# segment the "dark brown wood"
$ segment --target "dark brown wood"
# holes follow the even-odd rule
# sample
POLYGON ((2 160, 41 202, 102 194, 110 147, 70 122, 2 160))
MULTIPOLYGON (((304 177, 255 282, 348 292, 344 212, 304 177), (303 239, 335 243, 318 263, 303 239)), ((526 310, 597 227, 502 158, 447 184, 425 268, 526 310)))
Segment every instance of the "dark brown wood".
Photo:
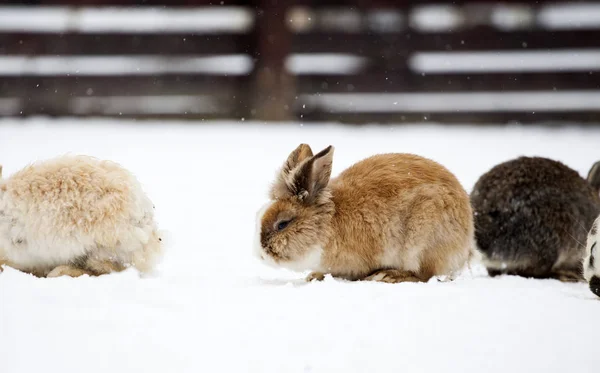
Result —
MULTIPOLYGON (((81 113, 70 113, 68 117, 85 118, 99 118, 97 117, 110 118, 144 120, 155 122, 158 124, 162 120, 185 120, 194 121, 194 124, 228 118, 238 120, 244 118, 238 116, 234 109, 225 109, 217 113, 203 113, 186 112, 178 113, 145 113, 141 112, 135 113, 111 113, 100 110, 81 113)), ((0 112, 0 116, 7 117, 25 117, 33 115, 43 115, 53 117, 61 117, 65 114, 37 109, 29 112, 25 111, 5 113, 0 112)))
MULTIPOLYGON (((332 0, 291 0, 290 3, 316 7, 323 6, 351 6, 354 4, 367 8, 396 8, 409 7, 423 5, 443 5, 449 3, 453 5, 457 5, 477 3, 498 3, 498 0, 439 0, 368 0, 364 1, 332 0)), ((547 3, 556 3, 560 0, 503 0, 500 2, 507 4, 526 4, 537 5, 547 3)), ((591 3, 597 0, 570 0, 569 3, 591 3)))
POLYGON ((597 125, 600 121, 600 111, 555 112, 469 112, 446 112, 430 113, 426 112, 414 113, 333 113, 321 111, 314 111, 297 116, 297 120, 311 122, 336 122, 348 124, 397 124, 420 123, 485 124, 514 124, 518 123, 525 124, 564 125, 565 122, 573 122, 583 125, 597 125))
MULTIPOLYGON (((98 97, 70 97, 50 95, 34 96, 28 98, 21 98, 19 110, 9 113, 0 112, 0 115, 26 116, 39 115, 62 116, 66 113, 70 116, 127 116, 131 117, 144 116, 152 117, 167 116, 185 118, 238 118, 236 103, 230 98, 210 97, 210 101, 202 97, 191 96, 183 103, 157 103, 165 106, 166 111, 161 112, 161 108, 157 110, 155 101, 148 103, 143 102, 152 98, 139 97, 134 105, 144 104, 147 108, 134 106, 130 103, 123 109, 114 107, 115 102, 122 101, 122 98, 115 98, 108 100, 98 97)), ((161 99, 168 100, 169 96, 164 95, 161 99)), ((176 101, 181 100, 177 96, 176 101)))
MULTIPOLYGON (((30 0, 29 3, 47 5, 70 5, 79 6, 83 5, 140 6, 203 6, 212 5, 216 6, 239 5, 254 5, 256 1, 248 0, 30 0)), ((319 7, 320 6, 350 6, 358 4, 364 7, 379 8, 398 8, 418 5, 439 4, 443 4, 448 1, 436 0, 382 0, 360 1, 336 0, 290 0, 285 2, 289 5, 299 5, 319 7)), ((533 5, 548 3, 556 3, 558 0, 503 0, 502 3, 514 3, 518 4, 529 3, 533 5)), ((497 0, 454 0, 450 3, 457 5, 468 3, 497 3, 497 0)), ((23 4, 23 0, 4 0, 3 4, 15 4, 19 5, 23 4)), ((571 0, 570 3, 590 3, 597 0, 571 0)))
MULTIPOLYGON (((402 55, 408 51, 433 51, 542 50, 571 48, 584 49, 598 49, 596 41, 600 40, 600 30, 571 30, 551 31, 537 30, 513 32, 495 31, 487 28, 449 33, 434 33, 420 34, 410 30, 404 33, 382 34, 312 33, 293 35, 292 53, 348 53, 366 56, 378 56, 384 53, 392 57, 402 55)), ((235 34, 201 35, 188 33, 168 34, 83 34, 69 33, 65 34, 49 33, 0 33, 0 54, 23 55, 113 55, 120 54, 143 55, 205 55, 247 53, 252 53, 252 44, 249 35, 235 34)))
POLYGON ((259 0, 261 10, 257 14, 257 25, 255 33, 256 48, 255 55, 256 64, 253 73, 254 85, 252 95, 246 102, 252 102, 249 112, 252 117, 260 120, 277 121, 284 121, 293 118, 292 107, 295 94, 295 78, 286 70, 285 61, 291 50, 291 30, 287 27, 285 14, 288 8, 287 0, 259 0))
POLYGON ((293 53, 346 53, 367 56, 378 56, 384 54, 392 58, 405 55, 407 51, 470 51, 501 50, 519 50, 523 51, 574 48, 581 49, 597 49, 600 38, 600 29, 584 30, 563 30, 559 31, 537 30, 510 32, 499 31, 488 28, 483 28, 456 32, 440 33, 419 33, 409 30, 400 33, 364 34, 326 32, 295 34, 293 40, 293 53))
MULTIPOLYGON (((298 94, 323 93, 381 93, 499 91, 580 90, 600 90, 600 71, 592 74, 559 72, 539 74, 529 73, 491 74, 462 74, 416 75, 409 72, 405 74, 393 73, 387 74, 379 73, 345 76, 323 75, 304 75, 297 77, 298 94)), ((233 96, 251 88, 251 78, 247 76, 179 75, 101 76, 8 76, 0 77, 0 97, 19 97, 27 95, 34 91, 46 92, 52 94, 58 91, 67 91, 70 96, 110 96, 163 95, 197 95, 233 96)))
POLYGON ((220 6, 243 5, 251 5, 253 0, 31 0, 27 1, 19 0, 3 0, 3 4, 18 5, 23 5, 23 3, 28 3, 34 5, 58 5, 62 6, 66 5, 71 6, 179 6, 220 6))
POLYGON ((246 53, 250 53, 250 41, 248 35, 230 34, 205 35, 185 34, 136 34, 68 33, 64 34, 50 33, 0 33, 0 54, 21 55, 208 55, 246 53))
MULTIPOLYGON (((238 108, 240 99, 238 95, 248 89, 248 76, 236 76, 232 77, 203 75, 188 76, 184 75, 171 75, 155 76, 147 75, 145 76, 86 76, 82 77, 66 76, 52 76, 48 77, 30 76, 20 76, 0 77, 0 98, 20 98, 22 106, 21 111, 23 115, 80 115, 73 111, 69 104, 74 98, 81 97, 93 98, 139 96, 162 96, 166 99, 170 96, 185 96, 190 97, 206 95, 228 109, 220 113, 221 117, 240 117, 244 115, 238 112, 238 108)), ((89 115, 95 114, 104 115, 100 105, 96 111, 92 110, 85 113, 89 115)), ((184 118, 194 113, 179 113, 184 118)))
POLYGON ((356 75, 306 75, 298 77, 298 93, 354 93, 435 92, 496 91, 579 90, 600 90, 600 67, 597 71, 593 72, 513 73, 487 74, 415 74, 409 71, 375 72, 356 75))
POLYGON ((148 95, 152 96, 163 95, 193 95, 208 94, 217 96, 234 97, 237 92, 248 89, 248 76, 184 75, 174 75, 102 76, 9 76, 0 77, 0 97, 26 97, 33 94, 50 94, 76 96, 131 96, 148 95))

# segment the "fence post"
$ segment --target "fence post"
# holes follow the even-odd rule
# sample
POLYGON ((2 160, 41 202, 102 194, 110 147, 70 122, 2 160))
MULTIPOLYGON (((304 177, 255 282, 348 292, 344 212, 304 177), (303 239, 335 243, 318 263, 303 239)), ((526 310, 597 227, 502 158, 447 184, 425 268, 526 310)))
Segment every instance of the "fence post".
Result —
POLYGON ((255 119, 269 121, 284 121, 293 119, 294 115, 293 107, 294 99, 296 94, 294 77, 286 70, 285 61, 291 50, 292 35, 290 29, 286 23, 286 12, 288 8, 287 0, 256 0, 257 6, 257 15, 254 36, 254 49, 255 65, 251 81, 250 114, 255 119))

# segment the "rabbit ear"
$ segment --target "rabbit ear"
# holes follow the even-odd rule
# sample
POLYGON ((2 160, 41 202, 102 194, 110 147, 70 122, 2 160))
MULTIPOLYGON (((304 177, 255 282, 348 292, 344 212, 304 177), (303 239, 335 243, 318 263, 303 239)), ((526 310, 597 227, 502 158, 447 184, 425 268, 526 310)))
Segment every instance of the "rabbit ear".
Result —
POLYGON ((313 152, 309 145, 305 144, 300 144, 288 157, 286 161, 282 167, 281 172, 285 176, 286 176, 303 161, 313 156, 313 152))
POLYGON ((596 191, 600 191, 600 160, 593 165, 588 174, 588 175, 587 179, 589 183, 596 191))
POLYGON ((271 198, 276 199, 288 197, 294 195, 291 190, 293 181, 295 177, 296 168, 303 162, 312 157, 313 153, 309 145, 305 144, 300 144, 288 157, 281 168, 275 182, 272 187, 271 192, 271 198))
POLYGON ((2 170, 3 168, 1 164, 0 165, 0 179, 2 179, 2 170))
POLYGON ((293 192, 306 202, 311 203, 328 184, 330 179, 332 168, 332 161, 334 150, 333 146, 329 146, 314 156, 300 167, 294 178, 292 186, 293 192))

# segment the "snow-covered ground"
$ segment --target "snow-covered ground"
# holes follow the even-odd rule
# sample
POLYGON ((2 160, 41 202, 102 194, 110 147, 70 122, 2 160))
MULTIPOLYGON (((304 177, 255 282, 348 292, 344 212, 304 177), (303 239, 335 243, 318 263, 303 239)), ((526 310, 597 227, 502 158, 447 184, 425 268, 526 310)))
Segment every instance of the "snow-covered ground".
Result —
POLYGON ((30 162, 70 152, 87 154, 118 161, 136 174, 155 203, 160 226, 171 231, 170 245, 156 277, 141 278, 133 271, 96 278, 40 279, 9 269, 0 275, 0 372, 327 372, 598 372, 600 368, 600 301, 584 285, 508 277, 489 279, 479 268, 452 283, 392 284, 341 281, 328 278, 322 283, 303 283, 303 275, 266 267, 255 261, 251 253, 255 213, 265 201, 268 185, 289 152, 302 141, 316 149, 335 144, 334 175, 361 158, 380 152, 414 152, 444 163, 469 190, 480 175, 495 164, 519 155, 544 155, 560 160, 584 174, 600 156, 600 128, 483 127, 418 125, 410 126, 344 127, 334 125, 233 123, 229 122, 192 123, 38 119, 24 121, 0 120, 0 158, 5 177, 30 162))

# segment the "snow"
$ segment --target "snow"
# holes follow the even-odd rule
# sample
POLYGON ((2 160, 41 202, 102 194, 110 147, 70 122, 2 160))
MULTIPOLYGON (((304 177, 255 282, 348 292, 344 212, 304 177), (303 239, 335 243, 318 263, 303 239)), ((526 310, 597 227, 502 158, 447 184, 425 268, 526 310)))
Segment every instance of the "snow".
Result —
POLYGON ((309 95, 300 95, 301 99, 314 107, 321 107, 330 112, 338 113, 349 112, 399 112, 457 112, 461 111, 474 112, 485 112, 494 111, 503 112, 526 111, 536 112, 540 111, 549 112, 579 111, 594 110, 600 108, 600 91, 568 91, 548 91, 526 92, 519 91, 485 92, 419 93, 332 93, 309 95))
MULTIPOLYGON (((559 50, 541 50, 531 51, 525 50, 469 52, 417 52, 409 59, 409 64, 415 71, 429 73, 451 72, 469 74, 487 72, 522 72, 586 71, 591 72, 597 70, 600 65, 600 50, 596 49, 589 50, 579 49, 563 49, 559 50)), ((528 46, 525 39, 522 45, 524 49, 528 46)))
POLYGON ((571 4, 565 2, 563 3, 552 4, 541 7, 538 19, 541 26, 550 29, 597 29, 600 24, 600 3, 579 3, 571 4))
POLYGON ((34 7, 0 6, 0 31, 20 31, 27 30, 41 32, 76 32, 89 33, 99 32, 120 33, 149 33, 156 32, 167 33, 190 32, 198 33, 245 32, 252 28, 254 21, 252 9, 240 7, 224 7, 220 6, 175 8, 155 7, 52 7, 38 6, 34 7))
POLYGON ((379 371, 460 372, 598 372, 599 360, 600 301, 582 284, 566 284, 551 280, 535 280, 512 277, 487 278, 478 267, 452 283, 390 284, 344 281, 327 278, 321 283, 303 283, 303 274, 273 269, 256 262, 252 255, 255 214, 266 200, 267 189, 275 173, 290 151, 301 142, 311 143, 314 150, 335 144, 334 175, 364 157, 381 152, 414 152, 440 161, 455 173, 468 190, 482 173, 501 161, 520 155, 541 155, 559 159, 584 174, 599 156, 600 127, 486 127, 421 125, 344 127, 332 124, 272 124, 221 122, 147 122, 34 118, 29 120, 0 119, 0 157, 5 177, 31 162, 69 152, 87 154, 118 161, 136 174, 155 203, 159 225, 171 232, 167 254, 156 275, 142 279, 133 271, 96 278, 37 279, 8 268, 0 277, 0 358, 3 372, 75 371, 98 372, 375 372, 379 371))
POLYGON ((362 57, 358 55, 335 53, 304 53, 300 54, 291 54, 286 60, 286 69, 296 75, 321 74, 349 75, 354 74, 364 69, 368 64, 368 58, 362 57))
POLYGON ((426 5, 415 8, 412 12, 410 22, 413 27, 425 32, 445 31, 458 28, 464 20, 459 9, 456 7, 448 5, 426 5))
MULTIPOLYGON (((54 56, 0 56, 0 74, 8 76, 30 75, 45 76, 67 76, 72 75, 83 76, 88 75, 99 76, 163 74, 181 73, 198 74, 233 75, 248 75, 252 70, 255 64, 249 55, 241 54, 230 54, 199 57, 195 56, 174 57, 156 56, 88 56, 76 57, 54 56)), ((323 74, 346 75, 353 74, 365 68, 369 59, 357 55, 329 53, 304 53, 300 54, 291 54, 286 60, 286 68, 291 72, 298 75, 313 74, 323 74)))
MULTIPOLYGON (((52 6, 0 6, 0 31, 72 32, 93 33, 97 32, 120 33, 151 33, 156 32, 169 33, 190 32, 207 34, 222 32, 242 33, 250 30, 254 25, 254 10, 250 7, 223 6, 216 2, 214 6, 176 8, 144 6, 140 7, 92 7, 88 6, 74 7, 52 6)), ((368 14, 371 27, 386 32, 400 30, 406 23, 423 32, 443 31, 460 28, 465 20, 458 7, 443 5, 418 6, 408 15, 401 15, 388 8, 368 14)), ((600 22, 600 5, 596 3, 571 3, 564 1, 559 3, 540 6, 537 21, 541 27, 549 29, 597 29, 600 22)), ((358 11, 339 8, 321 8, 317 17, 311 8, 294 7, 290 13, 289 22, 291 27, 299 32, 310 29, 314 19, 318 19, 319 27, 349 32, 360 30, 363 24, 358 11)), ((500 29, 525 28, 535 20, 530 7, 515 4, 500 4, 492 8, 492 24, 500 29)))
POLYGON ((80 57, 48 56, 0 56, 0 74, 11 76, 17 75, 60 76, 76 75, 81 76, 89 75, 98 76, 163 74, 168 73, 183 73, 229 75, 246 75, 253 69, 253 60, 247 55, 239 54, 200 57, 186 56, 187 57, 143 56, 130 57, 126 56, 84 56, 80 57))

